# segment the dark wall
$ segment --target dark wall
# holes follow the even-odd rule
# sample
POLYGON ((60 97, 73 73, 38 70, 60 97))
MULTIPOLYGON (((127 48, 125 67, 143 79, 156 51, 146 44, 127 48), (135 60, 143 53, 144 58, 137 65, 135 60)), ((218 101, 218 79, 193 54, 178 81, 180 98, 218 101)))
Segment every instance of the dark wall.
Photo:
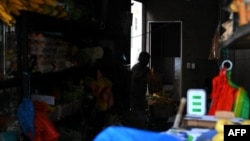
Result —
MULTIPOLYGON (((249 56, 250 50, 249 46, 248 48, 240 49, 230 49, 229 52, 229 58, 226 59, 230 59, 232 61, 232 65, 231 76, 231 81, 232 81, 239 86, 241 86, 245 89, 246 89, 249 94, 250 90, 250 74, 248 73, 250 70, 250 64, 249 60, 250 58, 249 56)), ((241 46, 236 46, 239 47, 241 46)))
POLYGON ((219 22, 219 7, 220 5, 218 0, 212 0, 208 1, 202 0, 176 0, 172 1, 160 0, 147 0, 146 3, 147 10, 146 17, 146 22, 151 21, 183 21, 183 29, 182 52, 182 95, 186 95, 187 89, 192 88, 204 88, 208 87, 206 81, 209 80, 217 74, 219 68, 216 61, 207 60, 209 55, 213 37, 217 26, 219 22), (196 69, 190 70, 186 68, 186 62, 192 62, 196 64, 196 69))

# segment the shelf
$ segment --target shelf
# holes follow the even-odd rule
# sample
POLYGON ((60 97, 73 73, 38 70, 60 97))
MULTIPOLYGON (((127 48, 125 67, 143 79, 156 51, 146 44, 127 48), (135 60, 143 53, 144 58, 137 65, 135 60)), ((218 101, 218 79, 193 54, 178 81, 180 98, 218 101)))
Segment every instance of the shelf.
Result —
POLYGON ((11 79, 3 80, 0 80, 0 89, 2 89, 12 87, 16 87, 16 86, 21 84, 19 79, 15 78, 11 79))
POLYGON ((228 45, 229 49, 238 49, 236 50, 241 49, 250 49, 250 37, 249 39, 250 35, 245 35, 247 36, 243 37, 239 40, 235 41, 229 46, 228 45))
POLYGON ((72 68, 67 68, 67 69, 55 72, 49 72, 45 73, 37 72, 33 72, 31 73, 31 77, 32 79, 36 79, 40 78, 41 79, 48 79, 46 78, 54 79, 52 78, 56 79, 60 79, 61 77, 61 79, 71 75, 77 75, 81 73, 83 73, 83 68, 81 67, 70 67, 72 68))
MULTIPOLYGON (((248 35, 250 35, 250 24, 248 24, 237 28, 234 32, 230 37, 229 39, 225 41, 220 43, 222 48, 228 47, 232 47, 230 46, 237 44, 235 43, 239 43, 240 46, 241 42, 240 40, 239 42, 239 39, 242 39, 248 35)), ((246 40, 245 40, 243 41, 242 42, 242 44, 246 45, 246 40)), ((250 38, 249 40, 249 45, 250 43, 250 38)), ((250 45, 249 48, 250 50, 250 45)))

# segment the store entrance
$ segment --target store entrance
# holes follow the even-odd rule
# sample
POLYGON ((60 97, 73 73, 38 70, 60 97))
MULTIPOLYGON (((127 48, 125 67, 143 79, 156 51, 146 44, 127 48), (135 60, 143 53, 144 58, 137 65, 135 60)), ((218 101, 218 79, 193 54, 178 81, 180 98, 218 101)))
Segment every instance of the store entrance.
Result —
POLYGON ((150 21, 149 23, 148 21, 149 33, 149 50, 151 54, 151 61, 150 66, 152 67, 160 73, 164 87, 164 89, 171 91, 175 94, 176 98, 180 98, 182 94, 182 86, 181 88, 182 80, 182 71, 181 67, 182 61, 182 54, 181 56, 182 48, 182 22, 180 21, 150 21))

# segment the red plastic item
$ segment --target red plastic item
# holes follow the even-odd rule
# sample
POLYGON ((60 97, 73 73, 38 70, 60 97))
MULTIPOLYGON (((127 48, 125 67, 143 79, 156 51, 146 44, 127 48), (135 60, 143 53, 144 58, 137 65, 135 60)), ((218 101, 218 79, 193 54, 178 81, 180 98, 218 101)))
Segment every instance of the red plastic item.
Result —
POLYGON ((212 90, 211 95, 212 103, 208 113, 208 115, 215 115, 215 112, 218 111, 231 111, 233 110, 233 106, 236 98, 238 89, 235 88, 231 86, 228 82, 227 75, 226 77, 227 70, 223 68, 223 69, 220 70, 219 74, 215 77, 213 78, 212 83, 212 90))
POLYGON ((48 107, 44 102, 34 101, 35 113, 34 126, 35 124, 35 135, 32 141, 57 141, 59 137, 59 133, 58 133, 50 119, 48 117, 48 112, 50 112, 49 108, 48 107))

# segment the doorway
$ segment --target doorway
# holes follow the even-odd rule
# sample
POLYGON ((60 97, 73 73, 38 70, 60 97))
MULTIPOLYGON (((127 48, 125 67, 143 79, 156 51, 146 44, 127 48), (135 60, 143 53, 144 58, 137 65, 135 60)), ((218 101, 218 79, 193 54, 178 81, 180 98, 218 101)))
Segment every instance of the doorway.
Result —
POLYGON ((148 45, 148 49, 151 55, 151 59, 150 66, 160 73, 162 77, 163 86, 164 90, 170 91, 174 94, 177 99, 180 99, 182 95, 182 40, 182 21, 149 21, 148 24, 149 41, 148 45))
POLYGON ((131 69, 133 65, 137 63, 138 56, 139 54, 142 50, 142 32, 143 22, 142 24, 143 18, 142 20, 143 12, 143 3, 139 1, 133 0, 131 0, 132 5, 131 8, 131 12, 133 15, 131 30, 131 41, 130 58, 130 67, 131 69))

